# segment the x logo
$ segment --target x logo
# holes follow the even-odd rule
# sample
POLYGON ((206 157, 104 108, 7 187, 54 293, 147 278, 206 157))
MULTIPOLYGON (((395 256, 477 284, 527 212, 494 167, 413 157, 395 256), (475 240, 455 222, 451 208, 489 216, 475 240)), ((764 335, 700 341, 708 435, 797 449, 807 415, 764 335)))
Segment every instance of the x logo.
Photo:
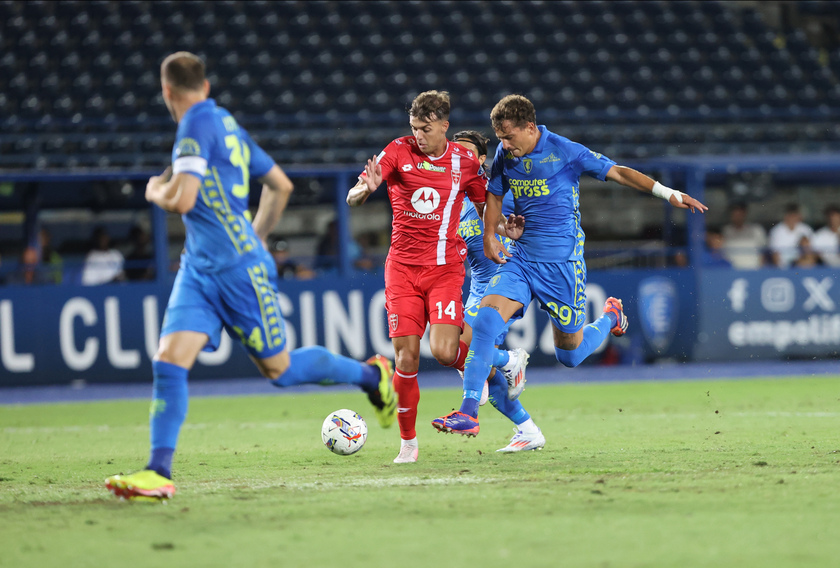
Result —
POLYGON ((803 305, 804 309, 809 310, 813 310, 818 307, 826 311, 833 311, 835 308, 835 303, 832 298, 828 295, 828 291, 834 283, 830 277, 823 278, 821 282, 812 277, 805 277, 802 282, 804 286, 809 293, 809 297, 803 305))

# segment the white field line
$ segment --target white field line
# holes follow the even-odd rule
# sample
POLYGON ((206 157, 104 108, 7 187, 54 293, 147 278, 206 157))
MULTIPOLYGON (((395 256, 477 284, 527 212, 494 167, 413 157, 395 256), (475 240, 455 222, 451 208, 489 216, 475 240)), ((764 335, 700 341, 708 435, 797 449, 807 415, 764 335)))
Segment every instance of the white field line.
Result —
MULTIPOLYGON (((693 419, 715 417, 724 417, 819 418, 840 418, 840 412, 799 412, 777 411, 755 412, 728 412, 724 410, 719 415, 714 415, 712 411, 708 413, 671 413, 649 414, 635 414, 631 411, 625 411, 622 416, 635 419, 693 419)), ((106 432, 114 430, 144 431, 148 429, 147 424, 124 426, 111 426, 106 424, 100 425, 34 427, 5 427, 1 429, 4 434, 31 434, 54 433, 98 432, 106 432)), ((214 429, 227 429, 236 428, 241 430, 254 429, 272 430, 289 429, 292 423, 288 421, 284 422, 211 423, 185 423, 182 429, 189 430, 214 429)), ((577 414, 573 413, 564 417, 564 420, 583 420, 604 418, 602 414, 577 414)))
POLYGON ((282 480, 253 482, 245 480, 237 481, 214 482, 195 484, 206 489, 212 489, 216 486, 227 493, 233 487, 241 486, 242 489, 253 490, 276 489, 305 490, 331 490, 349 488, 371 487, 376 488, 422 486, 438 486, 471 485, 505 482, 509 482, 513 478, 460 476, 440 477, 410 476, 401 476, 397 477, 375 478, 357 478, 344 481, 312 481, 282 480))

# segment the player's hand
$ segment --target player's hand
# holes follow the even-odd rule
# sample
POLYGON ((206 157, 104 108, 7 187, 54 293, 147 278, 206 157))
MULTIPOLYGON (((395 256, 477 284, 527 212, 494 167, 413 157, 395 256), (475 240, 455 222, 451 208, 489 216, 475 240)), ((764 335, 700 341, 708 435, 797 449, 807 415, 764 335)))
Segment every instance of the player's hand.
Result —
POLYGON ((514 240, 519 239, 522 235, 524 230, 525 220, 524 216, 520 215, 511 214, 506 218, 505 227, 506 236, 514 240))
POLYGON ((172 173, 172 169, 169 165, 160 176, 152 176, 147 183, 145 195, 145 199, 152 203, 160 187, 171 179, 172 173))
POLYGON ((510 258, 512 255, 495 235, 490 239, 484 239, 484 252, 487 257, 497 264, 506 264, 506 258, 510 258))
POLYGON ((681 193, 682 199, 682 204, 678 201, 676 196, 672 195, 669 199, 670 204, 675 207, 685 209, 689 209, 693 213, 698 211, 702 213, 708 210, 708 207, 685 193, 681 193))
POLYGON ((365 175, 364 179, 369 191, 373 192, 381 185, 383 180, 382 169, 377 160, 377 156, 375 156, 368 160, 365 169, 365 175))

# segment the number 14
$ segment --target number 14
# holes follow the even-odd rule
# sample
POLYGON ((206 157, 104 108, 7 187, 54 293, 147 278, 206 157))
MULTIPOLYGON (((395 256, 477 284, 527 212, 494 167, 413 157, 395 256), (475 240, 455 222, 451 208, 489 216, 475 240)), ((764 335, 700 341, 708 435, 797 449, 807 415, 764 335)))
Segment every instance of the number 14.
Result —
POLYGON ((438 319, 443 319, 443 314, 449 315, 452 320, 456 320, 456 311, 455 302, 454 300, 449 303, 445 309, 443 307, 441 302, 437 302, 436 304, 438 312, 438 319))

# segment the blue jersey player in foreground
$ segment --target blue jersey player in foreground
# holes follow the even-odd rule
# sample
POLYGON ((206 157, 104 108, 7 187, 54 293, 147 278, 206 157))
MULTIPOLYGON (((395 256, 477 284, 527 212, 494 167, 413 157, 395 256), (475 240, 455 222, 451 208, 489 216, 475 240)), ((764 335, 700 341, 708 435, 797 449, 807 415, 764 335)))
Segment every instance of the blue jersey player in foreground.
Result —
POLYGON ((486 290, 473 324, 473 337, 465 364, 464 396, 460 410, 434 420, 433 424, 439 430, 475 436, 479 431, 477 395, 491 368, 508 356, 495 347, 495 340, 513 315, 536 299, 548 313, 553 325, 556 360, 569 367, 576 367, 610 335, 623 336, 628 326, 621 299, 607 298, 603 316, 584 328, 586 271, 583 253, 585 235, 580 224, 579 199, 579 181, 581 174, 616 183, 666 199, 673 206, 703 213, 708 207, 686 194, 666 187, 640 172, 617 164, 611 160, 536 124, 536 114, 532 103, 521 95, 508 95, 499 101, 491 112, 491 125, 500 141, 492 166, 484 215, 484 219, 495 219, 501 214, 503 195, 513 193, 516 214, 524 216, 525 224, 513 255, 492 235, 484 234, 484 250, 487 257, 501 264, 486 290))
POLYGON ((201 350, 216 350, 223 327, 240 340, 259 370, 278 388, 306 383, 326 384, 345 383, 357 385, 368 395, 383 428, 395 422, 397 401, 392 384, 392 367, 388 360, 378 355, 363 363, 332 353, 320 346, 308 347, 287 351, 285 327, 277 299, 277 271, 265 244, 266 237, 279 220, 293 187, 288 177, 237 123, 230 113, 208 98, 210 88, 201 59, 191 53, 179 52, 166 57, 161 68, 162 96, 178 128, 172 158, 172 170, 148 180, 146 199, 168 211, 181 213, 186 229, 186 246, 163 321, 158 350, 153 360, 153 399, 150 411, 151 453, 147 468, 131 475, 116 475, 106 479, 106 487, 118 497, 129 499, 167 499, 176 492, 171 479, 171 464, 179 432, 186 416, 188 403, 187 376, 201 350), (249 181, 252 176, 263 183, 258 211, 251 222, 248 207, 249 181))
MULTIPOLYGON (((515 434, 507 446, 496 451, 507 453, 542 449, 545 444, 545 437, 516 397, 511 401, 509 382, 524 386, 524 371, 529 356, 521 347, 508 352, 510 360, 500 371, 492 367, 490 376, 485 383, 486 395, 482 392, 479 404, 483 404, 486 396, 493 406, 516 425, 515 434)), ((464 304, 464 328, 460 339, 469 345, 472 338, 472 327, 487 285, 499 267, 484 254, 483 235, 483 223, 472 203, 465 198, 460 217, 459 232, 467 246, 467 261, 470 266, 470 289, 468 297, 464 304)), ((487 137, 476 131, 462 131, 454 134, 453 141, 472 151, 483 166, 487 156, 487 137)), ((522 310, 511 317, 494 343, 497 347, 502 344, 512 323, 522 316, 522 310)), ((504 216, 514 222, 510 217, 513 213, 513 194, 506 194, 503 200, 502 211, 504 216)), ((497 238, 510 250, 512 240, 497 234, 497 238)))

